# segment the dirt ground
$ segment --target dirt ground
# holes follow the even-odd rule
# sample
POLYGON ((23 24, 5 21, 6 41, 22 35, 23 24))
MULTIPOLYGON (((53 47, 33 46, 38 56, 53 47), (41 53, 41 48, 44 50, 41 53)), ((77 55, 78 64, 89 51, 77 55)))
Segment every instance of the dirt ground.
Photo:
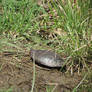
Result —
MULTIPOLYGON (((8 89, 12 87, 13 91, 11 92, 31 92, 33 76, 33 64, 30 59, 30 56, 26 55, 24 56, 18 55, 14 54, 16 55, 13 55, 9 54, 11 55, 1 53, 0 56, 0 91, 1 89, 3 90, 8 89)), ((65 74, 61 72, 56 69, 52 69, 48 70, 44 68, 38 67, 36 64, 36 72, 35 83, 34 92, 46 92, 47 88, 53 90, 53 92, 72 92, 72 89, 80 82, 81 78, 76 72, 73 76, 72 76, 68 74, 65 74)))

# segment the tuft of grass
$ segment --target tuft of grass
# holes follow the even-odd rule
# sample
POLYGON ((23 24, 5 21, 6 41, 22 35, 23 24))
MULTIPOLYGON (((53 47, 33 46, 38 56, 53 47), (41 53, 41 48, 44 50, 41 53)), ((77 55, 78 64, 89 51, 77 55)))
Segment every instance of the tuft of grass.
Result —
POLYGON ((85 58, 88 54, 88 50, 90 46, 92 41, 91 36, 92 36, 91 27, 89 26, 90 22, 90 17, 91 17, 89 13, 90 4, 90 0, 86 0, 83 2, 79 0, 75 0, 77 1, 75 2, 69 0, 65 0, 67 1, 62 2, 62 0, 57 1, 51 2, 52 5, 50 6, 52 11, 52 7, 53 8, 56 10, 58 17, 59 15, 58 20, 60 20, 55 24, 58 24, 59 21, 58 27, 62 29, 66 34, 65 36, 56 36, 56 37, 58 41, 58 45, 55 47, 57 48, 63 52, 64 52, 66 56, 68 56, 67 60, 66 58, 66 64, 67 62, 67 61, 71 61, 71 66, 74 66, 75 63, 80 63, 78 64, 82 63, 86 68, 88 68, 86 64, 86 60, 85 58))

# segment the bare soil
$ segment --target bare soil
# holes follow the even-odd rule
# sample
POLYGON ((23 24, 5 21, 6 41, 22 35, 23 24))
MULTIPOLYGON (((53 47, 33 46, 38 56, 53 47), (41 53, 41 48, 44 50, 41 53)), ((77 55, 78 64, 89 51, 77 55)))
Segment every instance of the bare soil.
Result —
MULTIPOLYGON (((1 89, 3 90, 8 89, 12 87, 13 91, 11 92, 31 92, 33 76, 33 64, 30 59, 30 56, 28 55, 23 56, 19 55, 8 55, 8 54, 6 55, 2 53, 0 55, 0 91, 1 89)), ((52 91, 55 92, 72 92, 72 89, 80 82, 81 78, 81 76, 80 76, 76 73, 75 72, 73 76, 72 76, 67 73, 67 74, 57 70, 58 69, 53 69, 47 70, 49 69, 42 68, 37 65, 36 66, 36 74, 35 83, 34 92, 46 92, 46 88, 54 90, 52 91)))

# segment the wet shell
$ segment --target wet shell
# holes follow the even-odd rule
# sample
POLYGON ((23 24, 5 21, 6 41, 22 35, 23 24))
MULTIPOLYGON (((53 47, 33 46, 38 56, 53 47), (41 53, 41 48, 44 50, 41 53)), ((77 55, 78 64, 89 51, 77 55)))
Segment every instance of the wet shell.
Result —
POLYGON ((31 49, 30 51, 31 57, 33 60, 34 61, 39 64, 42 65, 49 67, 60 67, 64 64, 64 60, 62 59, 61 58, 59 55, 54 52, 50 50, 37 50, 31 49))

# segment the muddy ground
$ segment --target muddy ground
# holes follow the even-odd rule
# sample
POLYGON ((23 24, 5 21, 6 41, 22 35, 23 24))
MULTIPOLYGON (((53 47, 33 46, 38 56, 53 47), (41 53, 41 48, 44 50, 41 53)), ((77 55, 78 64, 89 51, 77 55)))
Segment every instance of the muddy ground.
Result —
MULTIPOLYGON (((22 56, 24 55, 20 56, 22 55, 17 55, 7 54, 1 53, 0 56, 0 90, 3 90, 11 88, 14 90, 11 92, 31 92, 32 83, 33 77, 33 64, 30 59, 30 56, 28 55, 22 56)), ((46 88, 54 90, 52 91, 55 92, 72 92, 72 89, 80 82, 81 78, 77 73, 73 73, 75 74, 72 76, 68 74, 63 73, 57 70, 58 69, 53 69, 49 70, 44 68, 42 68, 37 65, 36 66, 36 72, 35 85, 34 92, 48 92, 45 90, 47 90, 46 88)))

